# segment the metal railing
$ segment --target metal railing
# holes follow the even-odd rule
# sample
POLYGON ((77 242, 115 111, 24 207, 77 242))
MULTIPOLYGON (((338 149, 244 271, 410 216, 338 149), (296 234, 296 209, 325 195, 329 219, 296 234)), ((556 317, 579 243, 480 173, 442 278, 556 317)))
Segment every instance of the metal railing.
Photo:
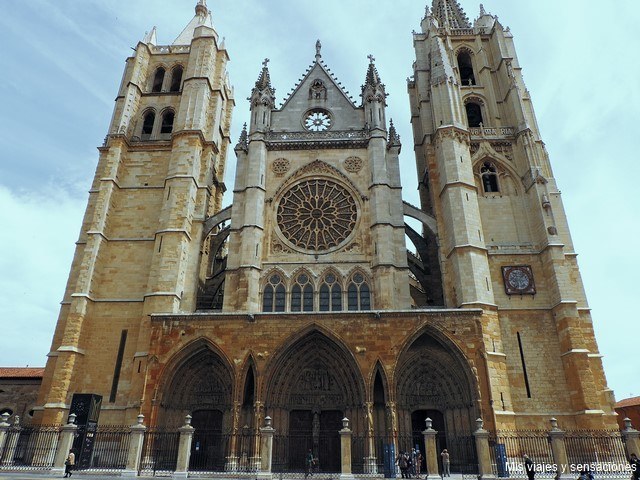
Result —
POLYGON ((575 476, 581 471, 590 470, 597 477, 618 477, 625 475, 629 464, 627 459, 622 435, 617 431, 567 431, 565 435, 565 443, 570 471, 569 473, 575 476))
POLYGON ((8 430, 5 440, 4 447, 0 453, 0 468, 8 470, 45 470, 50 469, 53 465, 55 453, 59 438, 60 430, 60 426, 42 425, 37 426, 15 427, 8 430))
POLYGON ((180 434, 177 430, 151 429, 145 432, 143 442, 142 453, 139 470, 139 475, 167 476, 171 476, 176 469, 180 434))
POLYGON ((536 473, 536 478, 555 478, 555 472, 552 468, 554 462, 549 435, 547 431, 532 431, 498 431, 497 435, 489 440, 493 472, 499 477, 527 477, 524 459, 525 454, 532 460, 536 473))
POLYGON ((77 470, 109 472, 126 469, 126 466, 131 434, 131 428, 128 426, 121 426, 107 425, 98 427, 94 433, 93 446, 91 451, 87 453, 91 456, 86 460, 81 463, 78 455, 77 470))

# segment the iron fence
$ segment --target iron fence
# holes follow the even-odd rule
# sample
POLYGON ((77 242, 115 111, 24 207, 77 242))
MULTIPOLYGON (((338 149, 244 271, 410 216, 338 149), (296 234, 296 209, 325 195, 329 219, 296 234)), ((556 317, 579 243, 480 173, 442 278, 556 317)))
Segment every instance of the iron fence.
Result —
POLYGON ((178 431, 173 430, 155 429, 150 429, 145 432, 143 442, 142 452, 139 470, 139 475, 170 476, 176 470, 180 435, 178 431))
POLYGON ((339 473, 341 468, 340 457, 340 437, 337 430, 334 434, 322 434, 318 435, 304 434, 275 435, 273 441, 272 471, 276 473, 286 473, 291 472, 302 473, 307 471, 307 457, 310 450, 314 459, 311 469, 313 474, 326 473, 339 473))
POLYGON ((56 448, 59 440, 60 426, 40 425, 38 426, 15 427, 8 430, 5 439, 4 447, 0 453, 0 468, 14 470, 44 470, 49 469, 53 466, 56 448))
MULTIPOLYGON (((451 473, 457 473, 465 475, 477 475, 479 471, 478 460, 475 439, 471 434, 466 436, 448 437, 446 447, 449 453, 450 463, 450 469, 451 473)), ((440 470, 441 474, 444 472, 441 455, 439 459, 440 465, 440 470)))
POLYGON ((630 476, 629 464, 626 454, 623 438, 620 432, 616 431, 568 431, 565 435, 565 443, 570 471, 574 476, 583 470, 589 470, 597 477, 611 477, 630 476))
POLYGON ((554 461, 548 431, 533 431, 498 431, 496 436, 490 438, 490 449, 493 471, 498 477, 527 477, 524 461, 525 453, 533 462, 537 478, 552 478, 556 476, 554 468, 554 461))
POLYGON ((125 469, 126 465, 131 434, 131 428, 128 426, 115 426, 107 425, 98 427, 94 434, 93 447, 89 454, 90 456, 88 461, 82 463, 83 467, 77 469, 96 471, 104 471, 106 472, 125 469))

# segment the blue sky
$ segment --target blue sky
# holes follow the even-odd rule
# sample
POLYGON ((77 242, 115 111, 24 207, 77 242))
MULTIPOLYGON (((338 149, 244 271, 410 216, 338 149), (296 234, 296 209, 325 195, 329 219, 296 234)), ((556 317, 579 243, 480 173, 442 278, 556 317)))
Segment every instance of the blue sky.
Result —
MULTIPOLYGON (((196 0, 4 0, 0 26, 3 73, 0 77, 0 322, 0 366, 44 365, 49 347, 98 156, 96 149, 106 134, 126 58, 145 32, 157 25, 159 44, 170 44, 192 17, 196 0)), ((639 319, 632 302, 638 292, 640 221, 637 180, 640 176, 636 143, 639 103, 640 68, 635 56, 637 22, 640 6, 636 0, 617 0, 615 8, 604 2, 487 0, 483 5, 514 33, 517 52, 568 216, 609 384, 618 399, 640 394, 639 319)), ((293 0, 208 0, 218 33, 224 38, 231 57, 229 68, 237 105, 233 115, 232 139, 234 143, 248 114, 247 98, 265 57, 270 58, 271 77, 279 100, 283 99, 314 59, 316 38, 323 41, 323 60, 355 98, 365 77, 368 54, 373 54, 389 95, 389 111, 404 143, 401 159, 405 200, 418 204, 406 85, 413 60, 411 30, 418 30, 426 3, 418 0, 327 0, 320 2, 293 0)), ((479 3, 463 0, 462 4, 471 20, 479 14, 479 3)), ((229 188, 234 178, 234 154, 229 155, 226 181, 229 188)))

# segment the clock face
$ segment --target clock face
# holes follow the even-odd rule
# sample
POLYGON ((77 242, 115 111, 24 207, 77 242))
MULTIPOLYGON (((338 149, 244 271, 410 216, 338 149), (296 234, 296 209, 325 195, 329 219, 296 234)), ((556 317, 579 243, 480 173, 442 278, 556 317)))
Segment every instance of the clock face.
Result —
POLYGON ((320 132, 325 131, 329 129, 332 123, 329 113, 323 110, 319 109, 315 109, 307 113, 304 119, 304 127, 308 130, 314 132, 320 132))
POLYGON ((510 285, 514 288, 518 290, 525 290, 529 286, 530 280, 527 274, 523 270, 519 269, 513 269, 508 275, 508 281, 510 285))
POLYGON ((506 292, 508 295, 519 294, 519 295, 528 294, 534 295, 536 292, 535 286, 533 280, 533 273, 530 266, 526 265, 519 266, 508 266, 502 267, 503 278, 506 292))

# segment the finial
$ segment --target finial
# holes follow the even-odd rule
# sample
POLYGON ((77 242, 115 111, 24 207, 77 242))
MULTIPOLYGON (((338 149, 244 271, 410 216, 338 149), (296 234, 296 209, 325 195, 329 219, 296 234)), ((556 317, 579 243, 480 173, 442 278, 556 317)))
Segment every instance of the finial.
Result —
POLYGON ((486 12, 483 4, 480 4, 480 16, 482 16, 486 15, 486 12))
POLYGON ((320 40, 318 39, 316 42, 315 46, 316 50, 316 54, 315 56, 317 62, 321 57, 321 51, 322 45, 320 40))
POLYGON ((367 57, 369 60, 371 65, 372 64, 375 62, 375 57, 371 54, 370 53, 367 57))
POLYGON ((263 62, 262 61, 263 68, 267 68, 268 64, 270 61, 270 59, 269 58, 265 58, 263 62))
POLYGON ((198 0, 198 2, 195 8, 196 14, 196 15, 201 16, 206 16, 208 12, 208 9, 206 4, 206 0, 198 0))
POLYGON ((238 149, 243 150, 246 152, 248 149, 248 139, 247 126, 246 122, 245 122, 239 138, 239 140, 235 148, 238 149))
POLYGON ((426 5, 425 8, 425 18, 430 16, 430 9, 428 5, 426 5))

